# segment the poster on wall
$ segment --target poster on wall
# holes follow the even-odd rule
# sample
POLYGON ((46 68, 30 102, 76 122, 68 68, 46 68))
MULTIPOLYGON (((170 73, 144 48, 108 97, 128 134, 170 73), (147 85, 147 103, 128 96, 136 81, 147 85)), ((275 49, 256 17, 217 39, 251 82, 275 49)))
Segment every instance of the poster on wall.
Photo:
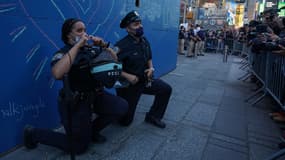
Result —
MULTIPOLYGON (((279 13, 278 11, 278 15, 283 17, 284 15, 285 17, 285 9, 282 9, 282 11, 281 9, 279 13)), ((285 7, 285 2, 279 2, 278 7, 278 9, 283 8, 281 7, 285 7)))
POLYGON ((234 0, 227 0, 226 3, 225 8, 227 13, 226 20, 228 25, 235 25, 236 8, 236 4, 234 0))
POLYGON ((205 17, 205 8, 199 8, 198 13, 198 19, 204 19, 205 17))
POLYGON ((238 4, 236 8, 235 24, 235 26, 239 27, 243 26, 244 20, 244 5, 242 4, 238 4))
POLYGON ((243 25, 244 11, 244 4, 240 3, 236 3, 236 1, 234 0, 227 0, 226 3, 225 8, 227 13, 226 20, 228 25, 233 25, 237 27, 241 27, 243 25))
POLYGON ((259 14, 263 12, 265 9, 265 4, 264 3, 260 3, 259 6, 258 14, 259 12, 259 14))
POLYGON ((214 4, 214 6, 218 6, 218 1, 220 0, 200 0, 199 3, 199 7, 205 7, 205 5, 209 5, 209 4, 213 6, 214 4))

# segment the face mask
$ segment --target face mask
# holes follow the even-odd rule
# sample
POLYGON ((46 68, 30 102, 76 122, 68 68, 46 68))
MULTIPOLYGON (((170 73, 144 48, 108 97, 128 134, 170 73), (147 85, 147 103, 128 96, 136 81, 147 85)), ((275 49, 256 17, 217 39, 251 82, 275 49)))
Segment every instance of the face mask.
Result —
POLYGON ((144 33, 143 27, 140 27, 136 29, 135 32, 135 36, 137 37, 141 37, 144 33))
POLYGON ((74 38, 74 42, 75 44, 79 42, 80 40, 80 36, 75 36, 74 38))

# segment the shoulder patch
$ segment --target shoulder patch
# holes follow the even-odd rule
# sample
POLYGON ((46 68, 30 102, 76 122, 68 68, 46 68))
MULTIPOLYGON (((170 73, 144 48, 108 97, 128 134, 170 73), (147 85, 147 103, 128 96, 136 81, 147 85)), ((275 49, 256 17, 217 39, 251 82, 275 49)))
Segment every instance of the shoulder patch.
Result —
POLYGON ((61 59, 64 55, 65 54, 58 52, 60 53, 57 53, 53 56, 52 61, 57 61, 61 59))

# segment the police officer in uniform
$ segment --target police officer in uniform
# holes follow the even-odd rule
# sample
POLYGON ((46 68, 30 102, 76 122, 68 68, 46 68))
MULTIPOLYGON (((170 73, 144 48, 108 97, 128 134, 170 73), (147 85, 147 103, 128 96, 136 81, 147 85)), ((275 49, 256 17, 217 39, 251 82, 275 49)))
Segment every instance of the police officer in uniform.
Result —
POLYGON ((154 70, 152 59, 152 53, 149 42, 143 35, 143 28, 140 17, 136 11, 131 11, 123 18, 120 24, 120 28, 125 28, 128 33, 129 34, 119 41, 114 45, 119 48, 117 54, 118 59, 123 65, 123 69, 122 76, 131 84, 127 87, 123 88, 119 88, 116 90, 118 95, 122 97, 128 101, 129 107, 127 114, 120 120, 120 124, 126 126, 130 125, 133 120, 138 101, 142 93, 143 94, 154 95, 155 97, 154 101, 148 113, 146 113, 145 122, 152 124, 160 128, 165 128, 165 123, 161 120, 163 117, 167 107, 172 90, 171 86, 165 82, 159 79, 154 79, 152 78, 154 70))
MULTIPOLYGON (((58 107, 62 124, 63 124, 66 134, 55 132, 51 130, 47 130, 36 128, 29 126, 24 129, 24 144, 27 148, 32 149, 36 147, 38 143, 54 146, 67 152, 72 152, 79 154, 86 151, 90 142, 101 143, 107 140, 99 132, 111 123, 119 118, 126 113, 128 106, 127 102, 123 99, 117 96, 112 95, 104 91, 102 84, 93 79, 89 68, 82 68, 82 64, 83 64, 89 61, 93 58, 91 54, 84 49, 86 45, 87 40, 93 41, 93 45, 99 45, 103 42, 101 38, 87 35, 84 23, 78 19, 71 18, 65 21, 62 27, 62 39, 65 44, 65 46, 55 53, 52 59, 51 65, 52 67, 52 73, 55 78, 60 80, 67 73, 71 91, 79 93, 79 99, 72 108, 71 113, 68 113, 69 106, 65 106, 64 103, 59 102, 58 107), (72 146, 70 146, 68 135, 69 135, 72 131, 72 146), (97 113, 97 117, 92 122, 92 112, 97 113), (72 122, 69 127, 68 114, 70 114, 72 122)), ((62 94, 59 98, 64 98, 62 94)))
POLYGON ((196 57, 195 54, 194 50, 195 48, 195 44, 197 40, 195 35, 194 32, 194 28, 193 24, 190 24, 188 25, 189 27, 187 31, 187 34, 188 48, 185 54, 186 57, 194 57, 192 56, 196 57))

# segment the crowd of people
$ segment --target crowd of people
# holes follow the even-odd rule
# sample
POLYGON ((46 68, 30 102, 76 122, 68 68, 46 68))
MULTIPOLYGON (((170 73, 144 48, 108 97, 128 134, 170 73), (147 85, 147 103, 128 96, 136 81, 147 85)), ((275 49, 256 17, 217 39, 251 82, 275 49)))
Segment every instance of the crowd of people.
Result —
POLYGON ((203 54, 204 49, 204 45, 206 36, 206 32, 204 31, 202 26, 198 25, 189 24, 187 28, 187 30, 184 26, 180 25, 179 36, 178 54, 183 54, 187 57, 191 57, 204 56, 204 52, 203 54))
MULTIPOLYGON (((265 11, 261 14, 257 20, 252 20, 248 25, 244 27, 246 38, 246 42, 247 46, 251 49, 251 53, 259 55, 264 53, 278 55, 281 59, 285 54, 285 27, 284 29, 285 23, 285 17, 279 17, 278 15, 279 9, 270 9, 265 11)), ((279 124, 282 133, 281 136, 282 141, 279 144, 279 148, 281 149, 285 148, 285 132, 283 127, 282 129, 282 124, 285 124, 285 113, 284 108, 279 107, 276 109, 274 109, 272 113, 269 113, 270 118, 275 122, 279 124)), ((256 81, 258 85, 260 83, 256 79, 258 78, 253 77, 252 81, 256 81)), ((279 88, 282 95, 284 95, 284 91, 280 88, 279 88)), ((285 77, 279 77, 281 81, 285 77)), ((281 87, 283 86, 278 86, 281 87)))
MULTIPOLYGON (((257 19, 253 20, 239 28, 235 28, 232 26, 225 26, 217 30, 200 30, 201 26, 197 25, 195 27, 191 24, 189 24, 186 29, 184 26, 180 26, 179 34, 178 53, 184 55, 188 57, 196 57, 196 55, 201 55, 201 53, 209 51, 212 52, 218 52, 223 53, 225 50, 225 46, 228 46, 229 52, 233 52, 231 53, 234 54, 234 44, 239 43, 248 49, 249 49, 247 54, 263 54, 267 53, 281 56, 285 56, 285 17, 280 17, 277 13, 281 11, 277 9, 267 9, 257 17, 257 19), (204 47, 199 46, 205 43, 204 47)), ((285 113, 284 108, 280 107, 269 114, 270 118, 279 124, 282 124, 280 128, 282 132, 281 137, 282 140, 279 144, 279 148, 281 149, 285 148, 285 132, 284 128, 285 120, 285 113)), ((251 81, 255 83, 259 88, 261 83, 252 73, 251 81)), ((281 94, 284 95, 283 90, 281 94)))
POLYGON ((178 40, 179 38, 178 47, 178 53, 180 54, 184 54, 188 57, 195 57, 200 55, 204 56, 204 52, 214 52, 223 53, 225 45, 227 45, 228 46, 230 51, 234 50, 233 49, 233 45, 235 39, 236 40, 241 43, 245 42, 246 38, 246 33, 245 29, 247 28, 247 25, 238 29, 237 29, 232 26, 223 26, 222 28, 216 29, 203 29, 203 27, 199 25, 194 26, 193 24, 188 24, 188 27, 186 28, 182 25, 180 26, 179 35, 178 40))

